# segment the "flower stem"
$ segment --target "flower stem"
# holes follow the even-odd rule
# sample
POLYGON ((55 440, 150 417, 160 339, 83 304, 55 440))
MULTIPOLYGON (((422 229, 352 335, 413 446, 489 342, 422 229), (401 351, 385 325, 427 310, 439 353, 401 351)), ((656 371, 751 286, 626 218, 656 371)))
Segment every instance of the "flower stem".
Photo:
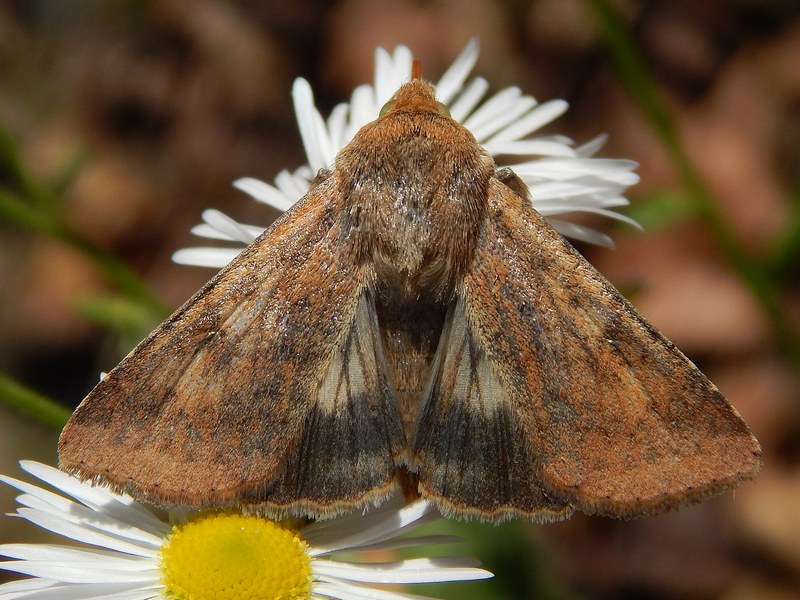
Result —
POLYGON ((65 424, 71 414, 69 410, 56 402, 20 384, 4 374, 0 373, 0 401, 24 414, 32 417, 43 423, 56 429, 61 429, 65 424))
POLYGON ((795 331, 782 306, 779 289, 767 270, 747 252, 716 202, 706 183, 687 155, 672 117, 656 91, 656 87, 632 34, 614 7, 606 0, 588 0, 588 5, 603 36, 617 72, 626 88, 656 133, 677 171, 698 215, 705 221, 723 255, 734 271, 750 291, 771 323, 780 346, 796 368, 800 371, 800 338, 795 331))
MULTIPOLYGON (((74 179, 82 164, 83 156, 78 156, 67 165, 51 184, 41 182, 27 170, 13 138, 0 123, 0 170, 3 174, 3 184, 0 188, 0 221, 43 234, 66 244, 86 257, 117 286, 133 306, 141 307, 143 311, 157 319, 163 318, 168 312, 166 306, 138 276, 112 254, 94 244, 69 227, 62 218, 59 209, 59 201, 74 179)), ((63 427, 70 415, 70 411, 52 400, 18 383, 8 376, 0 373, 0 402, 57 429, 63 427)))
POLYGON ((38 207, 27 203, 6 190, 0 189, 0 219, 13 224, 48 235, 65 243, 78 251, 89 259, 117 285, 124 293, 160 317, 167 315, 167 309, 158 297, 144 284, 142 280, 123 263, 101 248, 93 244, 72 230, 57 217, 53 211, 38 207))
POLYGON ((22 191, 25 196, 29 198, 38 205, 52 204, 53 199, 47 188, 39 183, 24 167, 23 162, 14 139, 0 122, 0 166, 2 166, 6 176, 10 178, 14 185, 22 191))

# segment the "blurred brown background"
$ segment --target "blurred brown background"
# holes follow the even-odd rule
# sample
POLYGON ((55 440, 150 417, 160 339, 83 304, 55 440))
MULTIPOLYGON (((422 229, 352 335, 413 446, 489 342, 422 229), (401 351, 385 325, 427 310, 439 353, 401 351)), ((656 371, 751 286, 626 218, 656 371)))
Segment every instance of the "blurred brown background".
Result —
MULTIPOLYGON (((286 1, 265 2, 224 0, 94 1, 0 1, 0 120, 32 186, 48 189, 55 212, 72 233, 115 256, 143 278, 169 308, 177 306, 211 276, 212 271, 171 264, 170 253, 194 242, 188 232, 204 208, 216 207, 246 222, 266 225, 277 215, 230 187, 232 179, 247 175, 271 181, 277 172, 305 162, 290 103, 290 84, 297 75, 310 79, 324 115, 359 83, 372 81, 374 48, 406 43, 423 62, 423 74, 436 80, 473 35, 480 38, 481 54, 475 74, 488 78, 494 91, 514 83, 541 100, 559 97, 569 100, 572 110, 548 129, 584 141, 605 130, 611 137, 602 155, 634 158, 643 183, 631 189, 632 214, 646 225, 645 233, 600 220, 590 222, 612 234, 617 249, 579 248, 712 378, 747 420, 764 447, 766 466, 760 478, 735 492, 681 512, 627 523, 581 517, 553 526, 468 526, 468 535, 499 578, 480 587, 459 587, 458 598, 720 598, 728 600, 800 598, 800 404, 797 361, 777 345, 775 326, 701 218, 692 213, 677 173, 661 142, 616 75, 584 0, 286 1)), ((789 327, 798 323, 798 256, 800 241, 800 4, 796 0, 626 1, 614 3, 630 27, 688 153, 743 248, 768 278, 789 327)), ((117 288, 73 245, 5 218, 0 221, 0 371, 69 407, 76 405, 104 370, 110 369, 157 320, 120 299, 117 288), (105 300, 119 311, 98 316, 97 305, 105 300)), ((20 457, 54 462, 57 432, 0 404, 0 471, 17 477, 20 457)), ((0 541, 38 539, 32 527, 2 518, 0 541)), ((19 172, 0 162, 0 185, 18 186, 19 172)), ((14 493, 1 489, 0 510, 12 511, 14 493)))

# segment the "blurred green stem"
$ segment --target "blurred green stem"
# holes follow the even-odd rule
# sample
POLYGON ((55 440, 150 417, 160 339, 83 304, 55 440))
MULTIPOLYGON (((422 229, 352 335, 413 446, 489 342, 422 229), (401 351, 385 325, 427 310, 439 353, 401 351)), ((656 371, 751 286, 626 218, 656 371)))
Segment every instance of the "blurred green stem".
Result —
POLYGON ((796 368, 800 371, 800 341, 782 307, 778 286, 765 269, 747 253, 723 213, 718 207, 711 192, 685 151, 675 123, 656 90, 656 86, 628 27, 619 14, 607 0, 588 0, 588 4, 602 34, 618 74, 629 92, 659 137, 678 173, 698 215, 705 221, 727 261, 757 300, 773 326, 779 343, 796 368))
POLYGON ((790 281, 795 275, 798 265, 798 257, 800 257, 800 186, 796 186, 791 195, 791 211, 782 235, 778 237, 777 241, 768 258, 767 263, 774 278, 781 281, 790 281))
MULTIPOLYGON (((40 233, 63 242, 86 257, 117 286, 131 304, 160 319, 167 315, 167 308, 142 280, 115 256, 94 244, 69 227, 62 218, 59 203, 79 172, 85 158, 83 154, 77 155, 65 165, 49 185, 41 182, 25 168, 24 162, 14 139, 0 122, 0 172, 3 184, 0 188, 0 221, 40 233)), ((70 412, 51 400, 0 374, 0 400, 13 408, 50 426, 61 428, 69 417, 70 412)))
POLYGON ((30 198, 38 205, 51 205, 55 202, 53 196, 46 187, 38 183, 36 179, 28 173, 24 166, 14 139, 0 122, 0 166, 6 174, 13 177, 13 183, 23 192, 25 196, 30 198))
POLYGON ((88 241, 65 225, 51 210, 30 205, 5 190, 0 189, 0 218, 10 223, 46 234, 67 244, 88 258, 113 281, 118 285, 121 290, 160 317, 167 315, 167 309, 157 296, 146 286, 138 276, 112 255, 88 241))
POLYGON ((57 429, 62 429, 70 415, 70 411, 59 404, 42 395, 37 393, 14 381, 0 372, 0 401, 24 414, 32 417, 45 424, 57 429))

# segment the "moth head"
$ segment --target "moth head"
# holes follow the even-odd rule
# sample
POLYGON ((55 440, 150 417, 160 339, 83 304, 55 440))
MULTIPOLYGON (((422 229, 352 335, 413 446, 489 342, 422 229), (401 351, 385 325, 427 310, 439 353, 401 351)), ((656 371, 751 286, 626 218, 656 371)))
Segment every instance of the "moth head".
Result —
POLYGON ((437 112, 447 117, 451 117, 448 107, 443 103, 436 100, 433 86, 429 83, 419 79, 414 79, 408 83, 404 84, 385 105, 381 108, 379 116, 383 117, 390 113, 397 111, 424 112, 437 112))

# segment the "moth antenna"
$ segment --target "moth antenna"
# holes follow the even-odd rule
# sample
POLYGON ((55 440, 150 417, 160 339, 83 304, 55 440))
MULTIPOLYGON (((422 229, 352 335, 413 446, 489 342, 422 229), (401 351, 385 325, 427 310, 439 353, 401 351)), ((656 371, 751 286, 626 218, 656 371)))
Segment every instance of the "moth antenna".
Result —
POLYGON ((418 59, 413 59, 411 69, 411 80, 421 80, 421 61, 418 59))

